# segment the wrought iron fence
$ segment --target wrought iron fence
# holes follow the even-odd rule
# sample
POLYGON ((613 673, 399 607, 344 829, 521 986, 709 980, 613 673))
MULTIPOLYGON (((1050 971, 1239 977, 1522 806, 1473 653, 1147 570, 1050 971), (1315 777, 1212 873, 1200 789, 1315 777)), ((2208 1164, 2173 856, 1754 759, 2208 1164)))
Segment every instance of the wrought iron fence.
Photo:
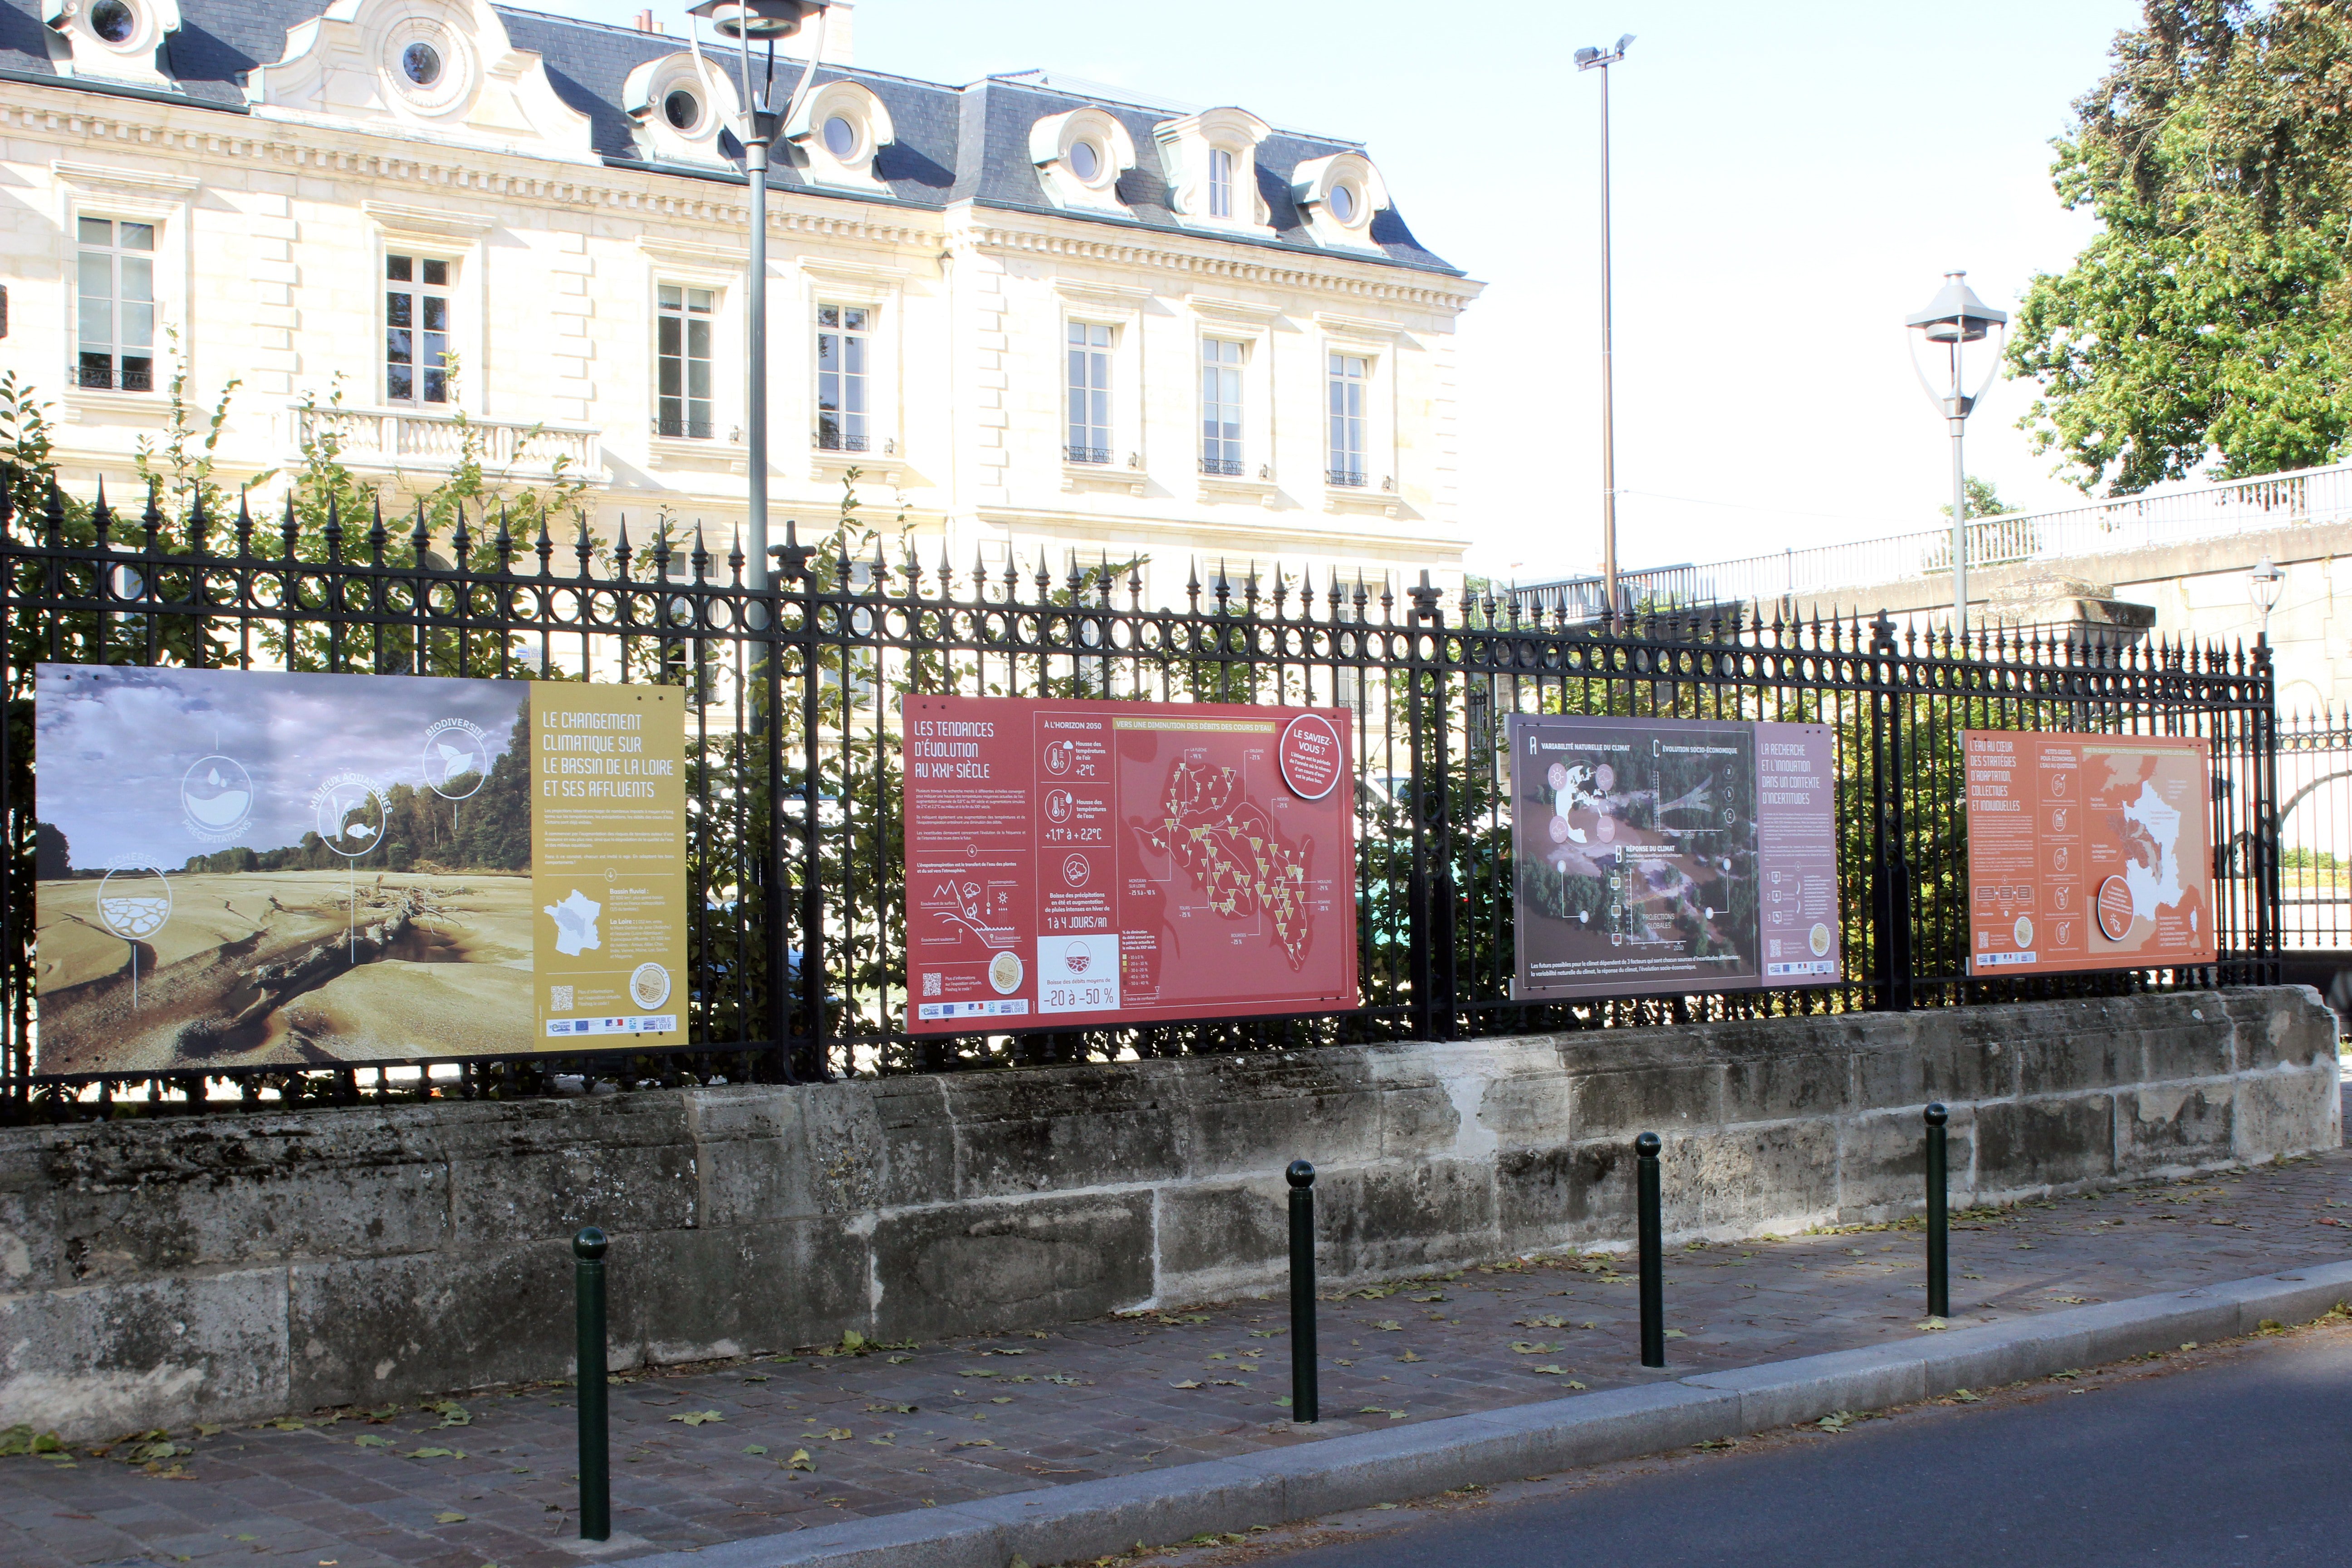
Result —
POLYGON ((2168 644, 2114 651, 1990 633, 1958 647, 1877 623, 1677 618, 1596 625, 1528 614, 1507 600, 1283 572, 1193 574, 1182 608, 1145 607, 1139 562, 955 567, 847 526, 808 544, 788 530, 770 590, 749 590, 739 547, 714 555, 699 533, 516 538, 498 516, 404 527, 235 518, 95 515, 72 530, 53 490, 46 516, 0 515, 0 610, 11 718, 0 739, 0 804, 13 853, 0 858, 6 1114, 102 1114, 131 1095, 154 1105, 433 1092, 506 1095, 577 1091, 599 1079, 805 1078, 1986 1001, 2275 977, 2277 748, 2266 659, 2168 644), (405 1063, 311 1068, 299 1063, 216 1063, 132 1082, 44 1079, 37 1073, 36 804, 29 690, 39 660, 669 683, 689 694, 690 1048, 515 1057, 436 1068, 429 1047, 405 1063), (906 1032, 898 696, 908 692, 1337 705, 1353 713, 1361 1007, 1327 1016, 936 1039, 906 1032), (1510 711, 1810 721, 1834 731, 1846 973, 1836 986, 1568 1004, 1513 999, 1513 889, 1503 716, 1510 711), (2212 743, 2221 964, 2209 969, 1990 980, 1968 978, 1960 734, 1968 727, 2201 735, 2212 743))
POLYGON ((2326 711, 2287 718, 2279 726, 2278 825, 2281 946, 2287 951, 2352 951, 2352 716, 2326 711))

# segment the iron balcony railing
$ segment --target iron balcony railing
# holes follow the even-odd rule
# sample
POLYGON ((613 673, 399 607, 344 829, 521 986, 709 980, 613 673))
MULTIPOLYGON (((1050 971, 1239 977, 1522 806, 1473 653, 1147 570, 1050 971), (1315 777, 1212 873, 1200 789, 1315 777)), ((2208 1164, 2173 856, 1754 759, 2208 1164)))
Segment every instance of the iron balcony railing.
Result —
POLYGON ((1112 453, 1107 448, 1076 445, 1069 445, 1065 447, 1066 459, 1072 463, 1097 465, 1108 465, 1112 459, 1112 453))
POLYGON ((1240 477, 1244 474, 1244 465, 1240 459, 1204 456, 1200 460, 1200 470, 1204 476, 1240 477))
MULTIPOLYGON (((2068 559, 2222 538, 2297 525, 2335 523, 2352 519, 2352 463, 2304 469, 2031 512, 1973 518, 1967 528, 1969 565, 1973 569, 2068 559)), ((1947 525, 1844 543, 1619 574, 1628 604, 1804 602, 1950 572, 1952 537, 1947 525)), ((1587 599, 1598 606, 1597 579, 1580 578, 1515 588, 1528 605, 1587 599)))
POLYGON ((1327 471, 1327 482, 1333 487, 1361 488, 1366 486, 1367 480, 1366 474, 1361 470, 1340 468, 1328 468, 1327 471))

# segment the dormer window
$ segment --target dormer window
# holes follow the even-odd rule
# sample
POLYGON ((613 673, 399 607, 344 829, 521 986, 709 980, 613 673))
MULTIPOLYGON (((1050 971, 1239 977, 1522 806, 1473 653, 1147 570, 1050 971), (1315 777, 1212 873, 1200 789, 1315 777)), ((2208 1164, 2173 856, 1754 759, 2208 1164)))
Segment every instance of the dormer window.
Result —
POLYGON ((815 185, 881 193, 889 188, 873 168, 879 150, 895 142, 895 129, 887 108, 873 91, 852 80, 836 80, 821 85, 810 94, 785 131, 785 137, 800 151, 808 180, 815 185))
POLYGON ((636 66, 623 84, 623 105, 634 122, 634 137, 640 156, 657 162, 713 165, 725 163, 719 145, 719 131, 736 110, 737 100, 730 78, 697 61, 689 52, 682 51, 636 66))
POLYGON ((430 16, 411 15, 398 19, 390 30, 383 62, 392 85, 406 107, 428 116, 440 116, 463 108, 471 99, 472 58, 462 40, 450 29, 430 16))
POLYGON ((1370 232, 1376 214, 1390 205, 1383 180, 1372 163, 1360 153, 1351 152, 1332 154, 1301 163, 1292 175, 1292 195, 1313 239, 1328 247, 1370 251, 1380 248, 1370 232))
POLYGON ((169 79, 157 63, 163 42, 181 26, 176 0, 47 0, 43 17, 56 37, 51 47, 63 46, 64 57, 57 60, 58 74, 167 83, 169 79))
POLYGON ((1265 122, 1244 110, 1226 106, 1156 125, 1153 132, 1160 148, 1172 210, 1188 225, 1222 230, 1271 234, 1270 216, 1256 189, 1256 148, 1271 132, 1265 122))
POLYGON ((1091 106, 1041 119, 1031 128, 1030 156, 1037 166, 1043 193, 1059 208, 1131 216, 1116 191, 1120 174, 1135 165, 1134 142, 1122 122, 1105 110, 1091 106))

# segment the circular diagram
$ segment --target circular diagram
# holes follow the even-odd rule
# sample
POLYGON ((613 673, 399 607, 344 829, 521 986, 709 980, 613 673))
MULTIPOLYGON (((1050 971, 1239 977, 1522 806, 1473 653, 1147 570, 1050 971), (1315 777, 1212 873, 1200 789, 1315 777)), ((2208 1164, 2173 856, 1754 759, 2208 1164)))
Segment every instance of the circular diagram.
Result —
POLYGON ((247 770, 232 757, 216 754, 198 758, 184 773, 180 788, 182 806, 189 824, 204 837, 225 839, 237 833, 249 821, 255 790, 247 770))
POLYGON ((330 777, 313 795, 316 831, 324 846, 337 855, 354 860, 374 849, 382 839, 389 811, 381 788, 366 775, 345 772, 330 777))
POLYGON ((2127 881, 2121 875, 2110 875, 2100 884, 2096 898, 2096 920, 2101 931, 2109 941, 2120 942, 2127 936, 2137 918, 2136 900, 2127 881))
POLYGON ((641 1009, 650 1010, 658 1006, 668 997, 671 988, 671 978, 665 966, 649 962, 641 964, 633 972, 629 984, 632 998, 641 1009))
POLYGON ((1810 945, 1812 952, 1818 958, 1826 956, 1831 946, 1832 932, 1826 922, 1815 922, 1810 933, 1810 945))
POLYGON ((1066 823, 1074 814, 1074 800, 1068 791, 1057 788, 1048 792, 1045 799, 1045 810, 1048 820, 1057 824, 1066 823))
POLYGON ((169 919, 173 902, 167 877, 158 867, 140 864, 128 864, 110 868, 100 880, 96 900, 100 919, 108 930, 126 941, 137 941, 155 933, 169 919))
POLYGON ((2031 950, 2034 932, 2033 924, 2030 918, 2021 915, 2016 918, 2012 932, 2016 946, 2020 951, 2031 950))
POLYGON ((1063 875, 1066 884, 1073 888, 1084 887, 1090 877, 1090 866, 1086 857, 1075 854, 1066 858, 1062 868, 1063 875))
POLYGON ((461 719, 443 719, 427 729, 420 772, 427 785, 445 799, 458 800, 468 798, 485 785, 490 768, 486 737, 478 726, 461 719))
POLYGON ((1019 988, 1024 979, 1024 967, 1019 956, 1010 952, 997 953, 989 965, 988 973, 991 984, 1001 994, 1009 994, 1019 988))
POLYGON ((1068 973, 1075 975, 1083 973, 1090 964, 1092 954, 1089 946, 1082 942, 1072 942, 1066 947, 1064 953, 1064 962, 1068 973))

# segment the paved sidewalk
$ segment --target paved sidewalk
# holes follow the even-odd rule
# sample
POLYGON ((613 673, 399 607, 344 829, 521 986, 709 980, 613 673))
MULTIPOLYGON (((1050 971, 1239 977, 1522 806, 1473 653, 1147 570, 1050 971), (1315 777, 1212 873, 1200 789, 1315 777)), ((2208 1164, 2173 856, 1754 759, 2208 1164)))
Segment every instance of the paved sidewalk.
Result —
MULTIPOLYGON (((1037 1334, 740 1363, 636 1376, 613 1391, 615 1528, 672 1549, 1150 1468, 1635 1382, 1635 1288, 1612 1258, 1585 1257, 1462 1271, 1354 1293, 1324 1308, 1323 1423, 1309 1435, 1286 1423, 1286 1315, 1279 1300, 1146 1314, 1037 1334)), ((541 1384, 425 1408, 331 1412, 257 1426, 165 1435, 58 1456, 0 1458, 0 1562, 34 1568, 63 1564, 287 1564, 300 1568, 550 1568, 581 1561, 560 1544, 577 1535, 569 1389, 541 1384)), ((1955 1327, 2352 1258, 2352 1152, 2261 1171, 1958 1216, 1953 1241, 1955 1327)), ((1923 1331, 1920 1236, 1913 1227, 1677 1249, 1668 1257, 1669 1359, 1685 1375, 1918 1335, 1923 1331)))

